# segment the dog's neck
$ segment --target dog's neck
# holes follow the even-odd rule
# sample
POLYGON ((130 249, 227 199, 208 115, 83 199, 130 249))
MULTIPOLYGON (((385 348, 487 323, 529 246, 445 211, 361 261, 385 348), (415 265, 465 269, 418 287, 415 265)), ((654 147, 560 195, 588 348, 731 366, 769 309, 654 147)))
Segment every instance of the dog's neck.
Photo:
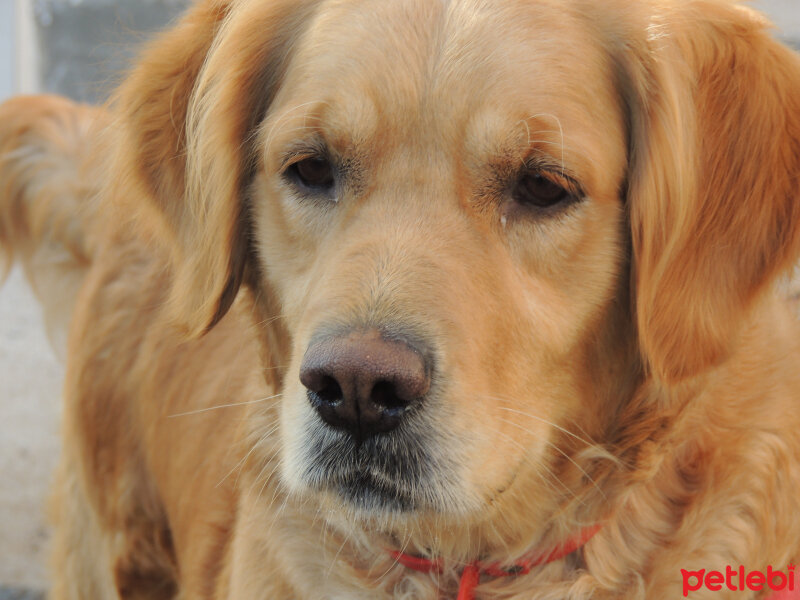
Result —
MULTIPOLYGON (((578 530, 573 537, 567 539, 557 546, 549 549, 539 549, 518 560, 506 565, 495 562, 487 563, 476 559, 467 564, 461 572, 457 600, 474 600, 474 590, 480 582, 482 575, 495 578, 502 577, 522 576, 528 574, 533 568, 560 560, 582 548, 600 529, 600 524, 578 530)), ((389 551, 390 555, 399 563, 408 568, 416 571, 428 573, 440 573, 444 571, 444 562, 441 558, 433 559, 411 555, 401 551, 389 551)))

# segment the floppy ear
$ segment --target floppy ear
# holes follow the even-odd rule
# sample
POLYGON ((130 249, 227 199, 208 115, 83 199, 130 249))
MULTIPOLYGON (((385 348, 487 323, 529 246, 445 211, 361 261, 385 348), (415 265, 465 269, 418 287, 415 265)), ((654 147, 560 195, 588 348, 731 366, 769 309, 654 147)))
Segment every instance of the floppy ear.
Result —
POLYGON ((170 239, 176 277, 169 297, 175 317, 190 335, 200 335, 214 325, 227 312, 243 280, 249 251, 246 194, 255 166, 254 130, 263 117, 279 83, 289 49, 309 16, 315 0, 203 0, 174 27, 148 47, 132 73, 122 85, 115 99, 119 123, 128 141, 121 153, 121 186, 136 185, 134 193, 147 199, 141 209, 154 214, 161 226, 160 236, 170 239))
POLYGON ((800 250, 800 65, 798 56, 772 39, 765 30, 767 23, 755 13, 721 0, 697 0, 671 7, 652 21, 633 77, 632 144, 628 194, 634 258, 633 281, 640 345, 653 374, 671 384, 695 375, 723 361, 748 310, 776 277, 795 260, 800 250))

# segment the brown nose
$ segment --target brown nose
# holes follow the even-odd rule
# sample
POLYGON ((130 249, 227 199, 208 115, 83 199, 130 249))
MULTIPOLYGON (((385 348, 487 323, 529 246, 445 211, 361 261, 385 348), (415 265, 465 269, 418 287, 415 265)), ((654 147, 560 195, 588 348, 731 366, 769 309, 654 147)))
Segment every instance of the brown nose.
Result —
POLYGON ((300 371, 300 380, 307 389, 309 399, 323 420, 331 426, 349 433, 359 442, 378 434, 390 431, 398 426, 409 409, 420 402, 430 387, 430 380, 425 360, 421 353, 402 341, 384 339, 377 330, 354 332, 345 336, 327 338, 311 344, 304 357, 300 371))

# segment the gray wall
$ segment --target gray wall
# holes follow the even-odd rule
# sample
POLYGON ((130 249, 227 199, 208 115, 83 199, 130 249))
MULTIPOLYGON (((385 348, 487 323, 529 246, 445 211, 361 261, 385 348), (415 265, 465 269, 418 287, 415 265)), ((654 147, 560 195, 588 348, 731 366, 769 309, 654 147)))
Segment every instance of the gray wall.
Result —
MULTIPOLYGON (((137 43, 147 38, 149 33, 167 27, 191 0, 16 0, 30 3, 35 20, 36 46, 39 57, 39 91, 56 92, 84 101, 102 101, 113 87, 128 63, 137 43)), ((800 0, 755 0, 754 5, 769 14, 778 27, 777 34, 800 48, 800 0)), ((15 0, 0 0, 0 27, 7 29, 13 18, 5 18, 15 0)), ((3 29, 0 33, 0 57, 9 56, 2 50, 9 45, 11 37, 3 29)), ((0 70, 0 86, 4 80, 0 70)))
POLYGON ((755 0, 752 5, 767 13, 772 19, 778 30, 778 35, 790 42, 796 47, 800 49, 800 0, 755 0))
MULTIPOLYGON (((29 7, 35 22, 33 43, 39 56, 36 91, 57 92, 85 101, 102 101, 118 80, 138 44, 154 31, 167 27, 191 0, 0 0, 0 98, 9 93, 14 77, 7 71, 13 67, 14 27, 14 5, 29 7)), ((754 0, 753 5, 769 14, 777 26, 777 35, 800 47, 800 0, 754 0)), ((26 65, 21 68, 36 69, 36 65, 26 65)))
POLYGON ((15 26, 16 22, 15 15, 15 5, 13 0, 0 0, 0 101, 14 93, 16 88, 15 73, 16 66, 15 63, 15 26))
POLYGON ((186 6, 188 0, 36 0, 34 7, 38 48, 41 92, 57 92, 82 101, 103 101, 118 81, 120 73, 124 71, 139 44, 153 32, 167 27, 186 6))

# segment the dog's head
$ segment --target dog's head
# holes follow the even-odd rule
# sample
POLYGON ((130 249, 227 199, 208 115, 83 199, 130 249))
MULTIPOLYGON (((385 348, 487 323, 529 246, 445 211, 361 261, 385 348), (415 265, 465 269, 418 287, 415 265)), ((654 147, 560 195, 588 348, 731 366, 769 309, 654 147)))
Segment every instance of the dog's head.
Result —
MULTIPOLYGON (((592 478, 576 457, 588 447, 611 442, 625 404, 647 380, 666 390, 713 368, 726 358, 748 309, 797 253, 799 240, 800 70, 796 56, 772 40, 758 16, 721 0, 678 3, 492 0, 422 1, 220 0, 203 2, 149 52, 120 95, 120 109, 138 153, 131 158, 135 177, 174 240, 177 273, 173 304, 192 334, 200 334, 221 318, 244 280, 267 308, 269 322, 259 323, 282 379, 280 422, 283 479, 290 490, 317 495, 365 514, 481 520, 492 514, 527 514, 526 523, 539 523, 564 507, 592 478)), ((512 540, 521 523, 499 518, 493 525, 512 540)))

